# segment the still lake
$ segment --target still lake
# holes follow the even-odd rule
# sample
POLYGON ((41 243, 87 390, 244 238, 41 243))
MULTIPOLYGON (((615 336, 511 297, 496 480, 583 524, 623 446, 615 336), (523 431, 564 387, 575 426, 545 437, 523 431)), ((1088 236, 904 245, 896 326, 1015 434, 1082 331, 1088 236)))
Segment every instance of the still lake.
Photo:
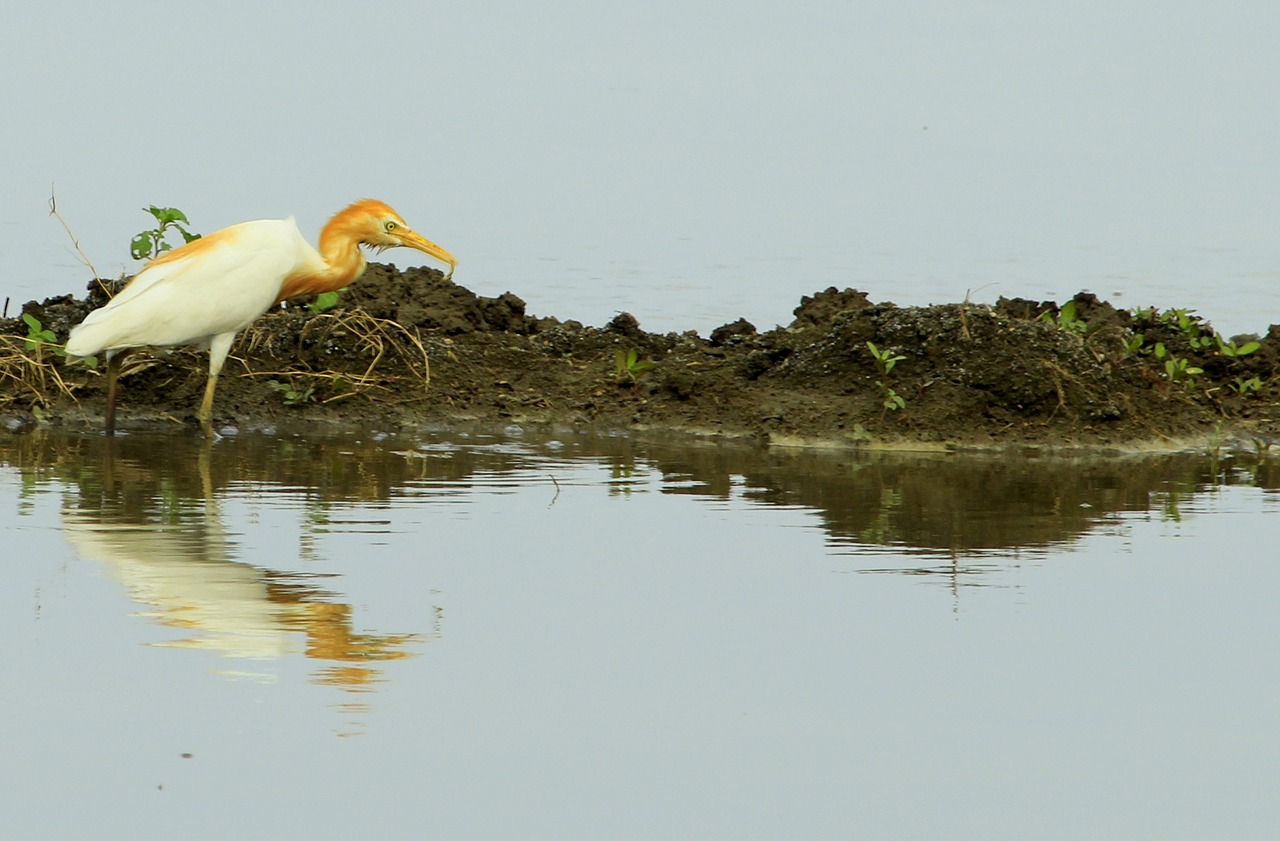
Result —
MULTIPOLYGON (((0 438, 1 838, 361 838, 602 839, 1272 838, 1280 821, 1280 675, 1275 462, 1180 455, 1069 460, 814 453, 521 432, 323 434, 257 430, 207 444, 186 433, 123 435, 111 453, 100 436, 48 430, 0 438)), ((6 131, 0 132, 0 303, 82 292, 91 274, 47 205, 52 193, 82 252, 105 277, 137 270, 127 251, 151 204, 180 206, 203 233, 250 218, 295 216, 309 237, 343 204, 367 194, 384 199, 461 260, 456 281, 484 296, 512 290, 536 313, 601 325, 625 309, 650 331, 710 330, 743 315, 763 329, 788 321, 801 296, 834 284, 906 305, 1017 297, 1064 299, 1084 287, 1121 306, 1194 307, 1225 333, 1267 331, 1280 278, 1279 4, 943 2, 778 4, 685 0, 630 4, 445 0, 378 11, 335 2, 212 5, 197 21, 138 1, 7 7, 0 60, 6 131)))
MULTIPOLYGON (((193 39, 186 18, 154 14, 153 2, 65 0, 56 15, 41 4, 14 4, 0 34, 0 99, 8 131, 0 131, 0 302, 83 292, 91 275, 47 205, 52 192, 83 253, 105 277, 136 271, 127 244, 153 221, 141 207, 177 205, 203 233, 249 219, 295 216, 309 238, 344 204, 366 195, 388 201, 419 231, 458 256, 457 282, 482 295, 518 294, 534 313, 601 326, 622 309, 651 331, 710 330, 743 316, 763 329, 788 322, 801 297, 830 286, 864 289, 874 301, 913 305, 1015 297, 1062 300, 1086 288, 1122 307, 1193 307, 1226 334, 1264 331, 1278 316, 1274 291, 1280 283, 1280 113, 1273 103, 1280 84, 1280 3, 1210 4, 1134 0, 1048 5, 1015 0, 912 0, 906 4, 816 0, 785 11, 760 0, 653 0, 644 4, 444 0, 397 7, 394 21, 354 15, 349 3, 315 0, 306 6, 217 4, 193 39)), ((395 251, 384 258, 404 265, 413 252, 395 251)))
POLYGON ((450 838, 1268 838, 1280 821, 1273 785, 1280 772, 1279 568, 1269 550, 1280 540, 1280 463, 1266 455, 1168 454, 1079 459, 820 452, 509 429, 497 431, 245 431, 210 443, 186 432, 130 433, 111 446, 98 434, 47 430, 0 438, 4 748, 0 834, 7 838, 134 837, 402 837, 425 830, 450 838))

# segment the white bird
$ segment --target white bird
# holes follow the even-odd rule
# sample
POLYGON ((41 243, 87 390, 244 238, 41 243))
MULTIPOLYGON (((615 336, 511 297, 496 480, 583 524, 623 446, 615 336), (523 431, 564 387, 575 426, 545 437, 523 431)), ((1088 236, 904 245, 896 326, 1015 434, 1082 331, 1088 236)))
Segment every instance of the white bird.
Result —
POLYGON ((415 248, 449 264, 451 276, 457 262, 450 253, 411 230, 397 212, 380 201, 368 199, 356 202, 332 217, 321 231, 318 251, 306 241, 293 219, 250 221, 225 228, 157 256, 108 304, 90 313, 70 334, 65 348, 69 357, 87 357, 105 352, 107 363, 106 434, 113 436, 117 382, 123 359, 135 349, 146 346, 198 345, 210 351, 209 376, 197 419, 209 431, 216 381, 237 334, 281 300, 342 289, 361 276, 367 264, 361 244, 379 250, 401 246, 415 248))

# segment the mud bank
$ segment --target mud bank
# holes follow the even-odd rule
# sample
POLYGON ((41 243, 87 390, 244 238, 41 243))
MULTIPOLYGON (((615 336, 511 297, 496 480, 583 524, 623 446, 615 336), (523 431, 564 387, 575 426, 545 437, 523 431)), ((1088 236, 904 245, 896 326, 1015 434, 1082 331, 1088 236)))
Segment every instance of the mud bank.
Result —
MULTIPOLYGON (((790 444, 1010 447, 1128 446, 1235 437, 1264 444, 1277 432, 1280 392, 1276 385, 1280 328, 1230 342, 1191 314, 1175 310, 1121 310, 1082 292, 1070 305, 1002 298, 995 306, 965 303, 912 308, 872 302, 861 291, 828 289, 802 299, 786 325, 763 331, 741 319, 710 333, 648 333, 626 312, 601 327, 529 314, 518 296, 480 297, 435 271, 373 264, 332 309, 318 313, 297 301, 260 319, 240 337, 220 381, 215 413, 217 424, 246 425, 301 420, 387 424, 510 423, 723 435, 790 444)), ((17 318, 0 322, 0 415, 11 430, 38 422, 101 426, 104 391, 103 373, 56 358, 50 346, 28 348, 29 324, 17 318)), ((125 366, 120 405, 121 424, 190 423, 205 382, 206 356, 180 349, 135 355, 125 366)), ((61 296, 22 307, 59 340, 93 308, 106 301, 110 285, 93 281, 86 297, 61 296)))

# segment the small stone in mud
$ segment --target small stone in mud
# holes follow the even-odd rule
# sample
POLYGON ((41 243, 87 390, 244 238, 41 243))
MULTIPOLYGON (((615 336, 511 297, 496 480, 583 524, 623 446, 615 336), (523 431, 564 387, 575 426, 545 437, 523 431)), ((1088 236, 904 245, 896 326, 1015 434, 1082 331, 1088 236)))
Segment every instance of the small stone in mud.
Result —
POLYGON ((742 318, 735 321, 721 326, 712 331, 710 337, 711 344, 715 346, 722 346, 734 339, 756 335, 757 331, 754 325, 742 318))
POLYGON ((641 333, 638 321, 633 315, 627 312, 620 312, 606 325, 606 330, 630 337, 638 337, 641 333))

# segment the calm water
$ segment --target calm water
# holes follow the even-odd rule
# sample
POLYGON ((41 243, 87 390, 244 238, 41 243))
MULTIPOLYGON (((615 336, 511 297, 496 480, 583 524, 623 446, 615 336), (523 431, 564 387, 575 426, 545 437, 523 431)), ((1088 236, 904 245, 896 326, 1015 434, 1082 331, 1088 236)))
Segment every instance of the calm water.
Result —
POLYGON ((199 15, 157 12, 154 1, 9 3, 0 34, 0 196, 0 301, 81 292, 89 276, 45 206, 52 187, 85 252, 105 276, 135 268, 126 246, 149 218, 138 209, 154 203, 182 207, 202 232, 247 219, 294 215, 312 237, 328 215, 360 195, 383 198, 461 260, 456 280, 482 294, 518 293, 534 312, 603 325, 618 309, 633 312, 648 330, 708 330, 743 315, 763 328, 789 321, 800 296, 831 285, 865 288, 874 300, 913 304, 993 300, 1000 295, 1063 299, 1084 287, 1126 306, 1196 307, 1226 332, 1264 331, 1276 316, 1275 290, 1280 282, 1280 113, 1273 104, 1280 81, 1280 3, 1248 1, 1226 4, 1131 0, 1050 4, 1011 0, 820 0, 786 7, 760 0, 653 0, 644 4, 443 0, 375 12, 332 0, 295 4, 215 4, 199 15))
POLYGON ((501 434, 243 434, 209 444, 184 433, 123 435, 112 450, 100 436, 46 432, 0 439, 0 522, 4 537, 0 627, 5 662, 1 834, 6 838, 407 837, 425 830, 446 838, 1271 838, 1279 821, 1280 709, 1277 461, 1185 455, 1074 460, 836 454, 529 434, 513 428, 501 434))

